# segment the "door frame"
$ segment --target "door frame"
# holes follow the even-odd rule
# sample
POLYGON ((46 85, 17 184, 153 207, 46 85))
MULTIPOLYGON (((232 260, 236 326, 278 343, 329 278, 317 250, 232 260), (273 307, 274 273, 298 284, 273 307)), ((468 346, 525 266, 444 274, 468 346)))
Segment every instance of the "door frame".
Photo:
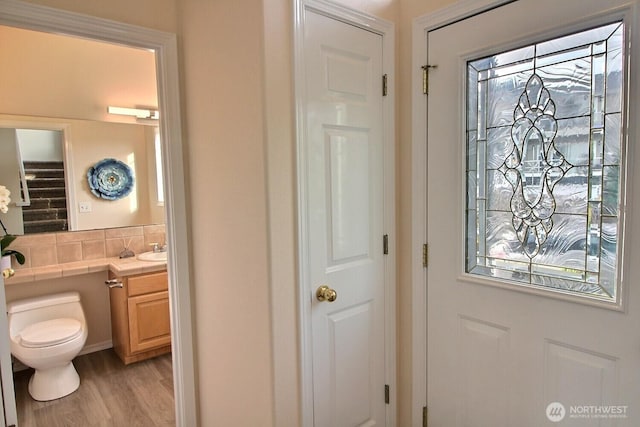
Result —
MULTIPOLYGON (((63 120, 52 120, 45 123, 39 123, 35 127, 33 122, 14 119, 0 119, 0 128, 33 129, 57 131, 62 132, 62 152, 64 164, 64 171, 73 170, 72 146, 72 139, 70 135, 69 127, 68 123, 64 123, 63 120)), ((76 206, 75 187, 72 183, 72 179, 70 174, 65 173, 66 201, 67 207, 76 206)), ((67 208, 67 221, 69 229, 77 227, 77 215, 74 209, 67 208)))
POLYGON ((412 29, 412 61, 411 76, 412 98, 411 108, 412 134, 411 152, 412 156, 412 175, 411 272, 412 276, 411 291, 412 342, 411 346, 412 358, 411 367, 412 389, 411 416, 411 427, 421 427, 423 423, 423 409, 427 405, 427 271, 423 264, 423 245, 428 242, 427 229, 427 136, 427 95, 423 95, 423 79, 422 66, 427 65, 428 53, 427 33, 436 29, 517 0, 461 0, 452 5, 418 17, 414 19, 412 29))
POLYGON ((179 85, 177 42, 174 34, 86 15, 14 0, 0 0, 0 24, 38 31, 62 34, 138 48, 153 50, 156 55, 156 69, 158 84, 158 101, 164 117, 159 124, 163 137, 162 142, 166 199, 165 208, 167 235, 167 242, 171 248, 167 262, 169 278, 171 285, 169 289, 173 361, 174 391, 177 427, 198 425, 191 296, 190 268, 185 190, 179 85))
POLYGON ((383 74, 387 74, 388 82, 387 96, 383 97, 383 157, 383 187, 384 210, 383 215, 383 233, 389 235, 389 256, 385 257, 385 329, 384 333, 385 347, 385 384, 390 385, 390 403, 387 407, 385 424, 389 427, 395 426, 397 406, 396 401, 396 270, 395 195, 395 58, 395 28, 393 23, 348 7, 324 0, 293 0, 294 12, 294 38, 293 42, 296 140, 297 225, 298 308, 298 326, 302 425, 313 426, 313 395, 311 309, 312 300, 309 296, 312 284, 307 282, 308 272, 308 251, 305 245, 308 236, 307 227, 306 167, 307 161, 305 146, 306 137, 304 116, 306 104, 304 62, 304 46, 305 12, 314 12, 374 33, 382 37, 383 51, 382 60, 383 74))
POLYGON ((5 308, 6 304, 4 278, 0 274, 0 342, 7 345, 0 345, 0 424, 2 427, 6 426, 17 425, 17 411, 15 397, 11 356, 8 320, 8 316, 5 308))

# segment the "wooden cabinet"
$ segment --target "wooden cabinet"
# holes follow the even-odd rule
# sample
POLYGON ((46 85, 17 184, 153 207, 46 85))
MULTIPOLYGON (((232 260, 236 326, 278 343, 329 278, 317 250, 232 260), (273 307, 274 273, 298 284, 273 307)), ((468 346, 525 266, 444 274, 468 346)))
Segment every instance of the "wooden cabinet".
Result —
POLYGON ((113 346, 116 353, 125 364, 131 363, 160 355, 171 351, 171 345, 167 271, 120 277, 110 274, 110 279, 116 279, 122 283, 122 287, 111 287, 110 296, 113 346))

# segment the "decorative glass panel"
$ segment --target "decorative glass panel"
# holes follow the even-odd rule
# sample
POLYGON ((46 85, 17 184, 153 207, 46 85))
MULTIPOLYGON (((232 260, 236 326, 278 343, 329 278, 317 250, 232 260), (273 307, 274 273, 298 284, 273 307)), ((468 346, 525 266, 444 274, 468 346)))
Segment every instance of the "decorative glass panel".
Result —
POLYGON ((467 73, 466 204, 466 269, 468 273, 508 280, 518 286, 530 286, 617 302, 618 233, 620 220, 622 153, 621 113, 624 75, 623 23, 617 22, 600 27, 468 62, 467 73))

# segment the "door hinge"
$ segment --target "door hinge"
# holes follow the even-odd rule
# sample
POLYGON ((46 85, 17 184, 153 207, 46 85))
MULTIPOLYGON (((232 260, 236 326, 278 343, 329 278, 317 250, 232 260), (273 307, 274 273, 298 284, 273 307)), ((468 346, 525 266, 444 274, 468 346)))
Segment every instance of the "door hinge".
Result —
POLYGON ((423 94, 428 94, 429 90, 429 69, 433 68, 437 68, 437 65, 426 65, 421 67, 423 72, 423 94))
POLYGON ((422 422, 422 426, 424 427, 428 427, 428 420, 427 415, 428 415, 427 411, 427 407, 425 405, 423 408, 422 422))
POLYGON ((386 74, 385 73, 382 77, 382 94, 383 96, 387 96, 388 90, 388 75, 386 74))
POLYGON ((425 267, 425 269, 428 265, 428 244, 424 243, 426 244, 423 244, 423 252, 422 257, 423 267, 425 267))
POLYGON ((389 404, 390 402, 390 386, 385 384, 385 404, 389 404))
POLYGON ((386 235, 383 235, 383 253, 384 255, 388 255, 389 251, 389 238, 388 234, 384 234, 386 235))

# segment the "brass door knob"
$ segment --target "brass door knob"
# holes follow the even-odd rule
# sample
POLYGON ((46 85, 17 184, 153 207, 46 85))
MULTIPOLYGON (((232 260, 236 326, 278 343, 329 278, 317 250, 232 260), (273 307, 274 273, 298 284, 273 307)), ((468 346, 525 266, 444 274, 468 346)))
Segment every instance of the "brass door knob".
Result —
POLYGON ((326 285, 322 285, 317 289, 316 294, 316 298, 320 301, 334 302, 337 298, 337 292, 333 289, 326 285))

